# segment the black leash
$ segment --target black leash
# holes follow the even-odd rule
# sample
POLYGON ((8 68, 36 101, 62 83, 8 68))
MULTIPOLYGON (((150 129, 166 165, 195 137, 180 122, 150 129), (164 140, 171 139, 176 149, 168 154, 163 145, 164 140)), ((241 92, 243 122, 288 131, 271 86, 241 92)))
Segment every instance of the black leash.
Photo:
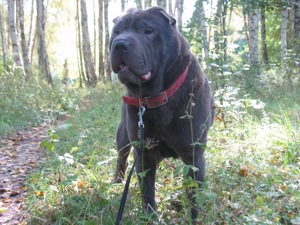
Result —
MULTIPOLYGON (((126 182, 123 192, 122 198, 120 204, 116 221, 115 225, 120 225, 120 223, 122 219, 124 209, 127 198, 129 187, 131 179, 134 169, 137 159, 135 159, 128 176, 126 182)), ((145 107, 141 106, 139 106, 139 110, 138 114, 139 118, 138 124, 140 135, 140 144, 139 151, 143 151, 144 147, 144 125, 142 117, 145 111, 145 107)))

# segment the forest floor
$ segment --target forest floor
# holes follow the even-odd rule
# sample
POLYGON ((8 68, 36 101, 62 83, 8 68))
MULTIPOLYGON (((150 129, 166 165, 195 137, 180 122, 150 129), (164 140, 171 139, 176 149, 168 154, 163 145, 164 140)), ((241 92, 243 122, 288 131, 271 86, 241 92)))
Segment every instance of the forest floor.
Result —
POLYGON ((24 201, 26 194, 25 177, 38 167, 43 158, 43 152, 39 145, 41 141, 47 137, 47 132, 49 128, 48 124, 43 124, 37 127, 32 127, 24 131, 20 131, 11 137, 3 139, 0 139, 0 181, 1 179, 0 188, 0 224, 2 225, 25 224, 24 220, 26 216, 26 213, 24 205, 24 201))

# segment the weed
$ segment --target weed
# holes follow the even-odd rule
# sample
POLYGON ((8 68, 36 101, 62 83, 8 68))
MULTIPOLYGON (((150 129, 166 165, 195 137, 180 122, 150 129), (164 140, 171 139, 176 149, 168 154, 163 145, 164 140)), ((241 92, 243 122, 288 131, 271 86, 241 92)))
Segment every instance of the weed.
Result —
MULTIPOLYGON (((224 119, 217 119, 211 130, 206 152, 207 164, 207 176, 202 188, 197 190, 195 196, 200 209, 201 223, 207 224, 289 224, 299 219, 300 194, 299 151, 299 126, 294 113, 293 101, 280 101, 275 104, 267 97, 263 97, 264 107, 255 95, 242 95, 232 89, 225 89, 222 95, 227 105, 223 104, 224 119), (270 111, 270 101, 273 107, 278 106, 270 111), (282 112, 278 109, 280 104, 282 112), (226 121, 226 126, 221 125, 226 121)), ((41 170, 30 175, 27 180, 28 191, 27 200, 27 209, 32 217, 28 219, 28 224, 44 224, 44 221, 59 224, 114 224, 123 186, 119 184, 112 184, 114 170, 117 154, 115 150, 115 134, 120 114, 120 99, 122 87, 115 85, 102 87, 100 91, 90 90, 82 99, 82 109, 73 114, 72 118, 59 126, 55 133, 49 133, 49 142, 54 144, 55 154, 48 154, 48 159, 41 166, 41 170)), ((159 207, 157 213, 157 224, 187 224, 190 205, 184 189, 195 185, 192 180, 185 178, 181 174, 187 174, 188 170, 194 168, 185 166, 179 161, 166 159, 160 165, 157 171, 156 195, 159 207)), ((152 220, 142 214, 140 192, 137 177, 133 176, 123 219, 123 224, 149 224, 152 220)), ((155 145, 152 140, 148 140, 149 147, 155 145)), ((200 144, 194 141, 194 145, 200 144)), ((134 161, 130 158, 130 164, 134 161)))

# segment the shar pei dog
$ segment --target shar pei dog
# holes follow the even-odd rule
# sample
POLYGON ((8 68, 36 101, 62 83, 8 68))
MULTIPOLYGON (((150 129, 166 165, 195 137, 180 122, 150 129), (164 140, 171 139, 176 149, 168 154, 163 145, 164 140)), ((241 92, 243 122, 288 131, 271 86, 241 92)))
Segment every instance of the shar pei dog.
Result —
MULTIPOLYGON (((116 138, 118 153, 117 167, 114 178, 116 182, 122 182, 128 164, 127 159, 133 146, 137 173, 146 172, 142 179, 139 175, 139 180, 145 212, 151 213, 158 208, 155 199, 155 183, 156 169, 161 161, 167 157, 179 158, 187 165, 191 165, 188 175, 201 186, 205 176, 205 163, 204 150, 209 129, 213 121, 213 99, 208 81, 197 60, 190 51, 188 42, 178 30, 176 26, 176 20, 160 7, 153 7, 145 10, 130 9, 125 13, 114 20, 114 25, 111 36, 110 47, 111 62, 113 71, 118 74, 119 81, 125 85, 127 91, 123 98, 121 121, 118 128, 116 138), (146 108, 143 118, 144 122, 144 139, 153 143, 150 147, 146 145, 142 153, 136 146, 130 144, 139 141, 138 114, 140 104, 146 108)), ((191 212, 194 222, 197 217, 198 211, 194 196, 195 190, 189 190, 188 194, 191 204, 191 212)))

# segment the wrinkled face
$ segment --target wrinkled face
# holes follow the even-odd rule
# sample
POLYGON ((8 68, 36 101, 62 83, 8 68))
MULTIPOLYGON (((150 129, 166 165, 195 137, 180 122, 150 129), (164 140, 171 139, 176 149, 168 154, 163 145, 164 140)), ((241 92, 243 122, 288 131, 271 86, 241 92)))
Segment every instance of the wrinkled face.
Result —
POLYGON ((177 31, 175 25, 175 20, 161 9, 156 7, 145 10, 139 10, 131 9, 124 15, 115 19, 115 25, 113 29, 110 44, 110 52, 112 68, 115 73, 118 73, 118 77, 121 83, 125 84, 132 83, 130 84, 140 85, 144 83, 149 82, 157 76, 163 70, 167 70, 175 59, 176 58, 169 55, 178 55, 178 51, 177 31))

